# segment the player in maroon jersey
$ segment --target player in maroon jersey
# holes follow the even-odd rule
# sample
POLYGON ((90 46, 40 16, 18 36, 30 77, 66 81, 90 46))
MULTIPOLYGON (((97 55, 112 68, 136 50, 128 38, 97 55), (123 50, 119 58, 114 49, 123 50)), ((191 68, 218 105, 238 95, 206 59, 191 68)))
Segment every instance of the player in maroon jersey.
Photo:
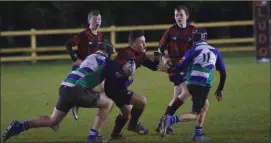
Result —
MULTIPOLYGON (((88 21, 89 27, 83 31, 76 35, 66 43, 66 47, 69 54, 73 62, 72 70, 75 70, 82 62, 87 56, 97 51, 98 49, 98 42, 102 42, 102 33, 98 31, 101 25, 101 15, 99 11, 97 10, 91 10, 88 14, 88 21), (71 47, 78 46, 78 48, 76 52, 73 51, 71 47)), ((72 114, 75 120, 78 120, 78 109, 79 108, 76 107, 72 108, 72 114)), ((104 90, 104 82, 103 82, 98 86, 93 89, 93 90, 103 92, 104 90)))
POLYGON ((128 121, 128 130, 143 135, 149 133, 148 129, 144 128, 139 122, 139 119, 143 112, 145 108, 146 102, 146 98, 142 95, 128 89, 129 86, 133 83, 133 79, 136 69, 142 66, 148 68, 153 71, 155 71, 158 69, 159 61, 160 56, 155 55, 153 60, 149 59, 146 54, 146 45, 145 40, 144 31, 138 30, 132 30, 129 35, 129 46, 120 50, 114 60, 111 60, 112 64, 108 64, 108 68, 113 70, 109 70, 105 80, 105 92, 108 97, 113 100, 116 106, 120 109, 121 113, 117 117, 115 121, 115 125, 112 131, 111 135, 111 139, 115 140, 116 139, 122 139, 122 132, 121 134, 123 128, 128 121), (135 66, 131 66, 135 70, 131 74, 121 79, 119 75, 120 75, 119 71, 121 70, 125 63, 130 62, 128 61, 135 62, 135 66))
MULTIPOLYGON (((189 24, 187 21, 189 17, 189 11, 187 7, 183 6, 178 6, 174 11, 176 23, 167 29, 164 34, 160 41, 158 48, 158 54, 159 52, 162 56, 162 60, 165 67, 170 67, 168 66, 174 65, 179 62, 179 61, 184 55, 186 50, 190 49, 193 45, 192 40, 192 34, 195 28, 194 26, 189 24), (164 51, 166 47, 168 51, 168 56, 169 58, 166 57, 164 51)), ((176 110, 183 104, 186 98, 190 95, 187 88, 185 81, 186 75, 186 71, 184 71, 180 73, 169 73, 169 79, 174 85, 174 91, 173 98, 169 104, 164 114, 160 120, 157 128, 156 129, 157 132, 160 132, 160 126, 164 116, 169 114, 171 115, 175 114, 176 110)), ((171 129, 172 128, 168 128, 166 133, 170 133, 174 131, 171 129)))

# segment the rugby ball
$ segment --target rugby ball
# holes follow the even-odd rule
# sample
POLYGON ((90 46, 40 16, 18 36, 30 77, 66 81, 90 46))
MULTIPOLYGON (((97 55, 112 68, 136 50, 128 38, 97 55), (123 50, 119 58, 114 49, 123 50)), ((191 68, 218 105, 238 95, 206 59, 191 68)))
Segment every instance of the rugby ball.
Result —
POLYGON ((136 65, 135 61, 131 60, 129 61, 128 61, 123 65, 122 69, 125 74, 129 75, 133 75, 135 73, 136 69, 136 65))

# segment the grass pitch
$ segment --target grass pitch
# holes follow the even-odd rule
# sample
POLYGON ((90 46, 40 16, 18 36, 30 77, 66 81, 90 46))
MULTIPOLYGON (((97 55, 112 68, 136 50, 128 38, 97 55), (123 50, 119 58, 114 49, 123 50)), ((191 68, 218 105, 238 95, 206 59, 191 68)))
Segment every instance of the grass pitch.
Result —
MULTIPOLYGON (((218 84, 218 73, 215 74, 214 85, 209 95, 210 109, 205 120, 204 131, 214 142, 270 142, 270 63, 265 63, 259 64, 255 62, 255 53, 241 53, 239 54, 230 53, 223 54, 227 69, 227 78, 224 93, 224 98, 222 102, 217 102, 213 94, 218 84)), ((39 63, 34 65, 18 64, 8 64, 2 65, 1 72, 1 133, 14 118, 20 121, 33 118, 38 115, 50 115, 56 103, 58 96, 58 89, 61 82, 67 75, 70 72, 71 66, 70 62, 51 62, 49 63, 39 63)), ((150 129, 151 134, 143 136, 138 136, 133 133, 127 131, 126 126, 123 130, 128 142, 132 141, 139 142, 185 142, 189 141, 194 128, 194 122, 179 123, 174 126, 175 134, 162 139, 155 131, 158 121, 172 97, 172 84, 168 82, 168 78, 166 74, 161 72, 154 72, 145 68, 141 68, 137 71, 135 82, 131 87, 131 89, 146 96, 148 101, 145 111, 140 119, 142 124, 146 127, 150 129)), ((36 142, 41 141, 48 142, 83 142, 86 138, 95 116, 95 109, 82 109, 81 107, 78 121, 74 121, 70 112, 61 124, 60 130, 56 133, 48 128, 30 130, 23 133, 10 139, 9 142, 36 142)), ((108 138, 113 127, 115 119, 119 112, 117 107, 114 108, 100 133, 106 138, 108 138)), ((191 100, 189 99, 176 113, 186 112, 191 110, 191 100)))

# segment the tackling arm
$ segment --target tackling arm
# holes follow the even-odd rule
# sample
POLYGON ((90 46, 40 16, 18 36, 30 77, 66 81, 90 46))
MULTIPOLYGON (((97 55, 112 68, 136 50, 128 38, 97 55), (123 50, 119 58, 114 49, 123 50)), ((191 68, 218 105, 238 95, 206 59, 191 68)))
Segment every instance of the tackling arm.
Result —
POLYGON ((157 71, 158 70, 158 66, 160 61, 157 59, 153 61, 151 60, 145 55, 145 57, 141 62, 142 65, 148 68, 153 71, 157 71))

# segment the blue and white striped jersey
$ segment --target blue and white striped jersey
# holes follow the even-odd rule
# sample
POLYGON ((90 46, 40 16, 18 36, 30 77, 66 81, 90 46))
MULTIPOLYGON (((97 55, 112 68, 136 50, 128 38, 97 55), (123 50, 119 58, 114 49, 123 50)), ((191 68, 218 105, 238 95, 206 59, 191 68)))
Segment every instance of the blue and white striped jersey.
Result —
POLYGON ((185 53, 184 60, 184 61, 177 64, 177 68, 180 69, 187 69, 187 76, 186 83, 189 84, 193 84, 205 86, 210 86, 211 88, 211 84, 213 79, 213 72, 215 68, 219 71, 221 72, 225 72, 225 66, 221 53, 215 48, 209 45, 205 42, 200 42, 195 45, 185 53))

